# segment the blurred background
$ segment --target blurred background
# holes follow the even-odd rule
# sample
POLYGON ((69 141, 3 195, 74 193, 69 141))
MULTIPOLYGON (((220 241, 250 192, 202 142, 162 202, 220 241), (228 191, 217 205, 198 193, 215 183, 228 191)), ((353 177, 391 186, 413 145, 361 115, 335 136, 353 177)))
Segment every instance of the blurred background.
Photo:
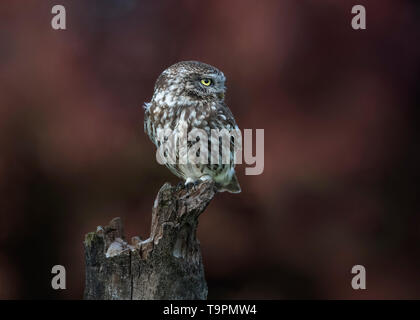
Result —
POLYGON ((241 128, 265 129, 265 170, 261 176, 245 176, 243 164, 237 168, 242 194, 218 194, 200 219, 198 234, 201 244, 210 299, 365 299, 420 299, 420 219, 417 192, 419 160, 417 123, 419 96, 415 89, 419 80, 419 5, 414 1, 388 0, 364 1, 307 0, 259 1, 169 1, 100 0, 94 1, 7 1, 0 2, 0 299, 81 299, 84 287, 84 258, 82 242, 85 234, 119 216, 124 220, 127 239, 139 234, 143 239, 149 235, 153 201, 161 185, 167 181, 176 184, 179 180, 155 161, 155 148, 143 131, 143 102, 150 101, 157 76, 168 66, 180 60, 200 60, 220 68, 227 77, 227 102, 241 128), (351 28, 351 7, 356 4, 366 5, 368 29, 358 32, 351 28), (51 8, 57 4, 65 5, 67 15, 67 31, 56 31, 51 28, 51 8), (51 289, 51 267, 59 263, 67 269, 67 290, 51 289), (351 268, 357 264, 365 265, 367 273, 367 290, 353 290, 351 268))

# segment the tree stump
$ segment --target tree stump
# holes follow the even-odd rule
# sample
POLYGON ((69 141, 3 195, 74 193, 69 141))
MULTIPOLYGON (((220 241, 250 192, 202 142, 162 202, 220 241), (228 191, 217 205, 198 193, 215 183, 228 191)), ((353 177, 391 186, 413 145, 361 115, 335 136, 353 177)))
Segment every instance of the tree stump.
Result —
POLYGON ((84 243, 86 268, 85 299, 119 300, 167 299, 172 300, 195 299, 206 299, 208 290, 205 279, 200 247, 196 234, 199 216, 205 209, 217 192, 214 183, 210 181, 206 181, 192 187, 187 187, 182 184, 173 187, 167 183, 162 186, 155 201, 152 212, 151 233, 149 239, 143 240, 138 237, 133 237, 130 244, 126 242, 122 223, 120 218, 115 218, 105 227, 98 227, 96 232, 87 233, 84 243))

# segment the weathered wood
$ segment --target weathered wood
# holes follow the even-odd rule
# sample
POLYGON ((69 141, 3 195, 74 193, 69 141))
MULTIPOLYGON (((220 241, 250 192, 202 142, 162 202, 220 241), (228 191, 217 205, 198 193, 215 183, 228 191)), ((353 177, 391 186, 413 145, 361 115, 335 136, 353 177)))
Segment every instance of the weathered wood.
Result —
POLYGON ((167 183, 160 190, 155 201, 152 212, 151 236, 144 241, 137 237, 133 237, 129 245, 125 239, 122 224, 120 218, 114 218, 106 227, 98 227, 96 232, 87 233, 84 243, 86 265, 86 282, 84 299, 122 300, 163 299, 179 300, 184 299, 207 299, 207 289, 199 242, 196 236, 199 215, 203 212, 216 193, 214 182, 207 181, 188 188, 180 184, 174 187, 167 183))

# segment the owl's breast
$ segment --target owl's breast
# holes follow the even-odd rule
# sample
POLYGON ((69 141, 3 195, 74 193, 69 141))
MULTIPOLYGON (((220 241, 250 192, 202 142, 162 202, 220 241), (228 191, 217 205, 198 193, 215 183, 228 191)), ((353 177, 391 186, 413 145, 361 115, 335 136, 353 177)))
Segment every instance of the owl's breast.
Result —
POLYGON ((194 104, 182 105, 175 105, 171 106, 164 104, 151 103, 148 109, 148 114, 149 132, 155 132, 162 129, 175 131, 179 134, 180 131, 185 132, 190 132, 191 130, 196 128, 206 130, 209 134, 212 129, 224 129, 231 130, 235 128, 236 124, 227 107, 216 102, 198 102, 194 104))

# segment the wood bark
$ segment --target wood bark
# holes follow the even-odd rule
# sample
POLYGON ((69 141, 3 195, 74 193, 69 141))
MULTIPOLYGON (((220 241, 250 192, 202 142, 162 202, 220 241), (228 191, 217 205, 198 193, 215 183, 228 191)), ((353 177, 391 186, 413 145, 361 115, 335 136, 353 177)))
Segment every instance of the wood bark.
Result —
POLYGON ((213 198, 216 193, 215 185, 210 180, 188 188, 182 184, 173 187, 167 183, 160 188, 152 210, 151 233, 149 239, 143 240, 138 237, 133 237, 130 244, 126 241, 122 223, 120 218, 114 218, 106 227, 98 227, 96 231, 87 234, 84 241, 86 272, 84 299, 119 300, 167 299, 173 300, 194 299, 206 299, 208 290, 204 274, 204 270, 199 242, 196 236, 198 218, 213 198))

